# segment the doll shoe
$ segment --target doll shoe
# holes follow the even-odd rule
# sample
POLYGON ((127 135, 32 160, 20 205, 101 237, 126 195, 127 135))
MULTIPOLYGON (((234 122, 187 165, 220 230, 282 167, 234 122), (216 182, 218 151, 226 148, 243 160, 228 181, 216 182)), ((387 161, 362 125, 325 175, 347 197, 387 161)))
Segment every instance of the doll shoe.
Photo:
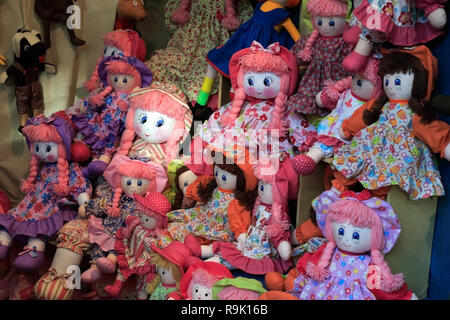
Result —
POLYGON ((84 283, 90 284, 95 282, 101 279, 103 275, 102 271, 101 271, 97 268, 90 268, 81 274, 81 281, 84 283))
POLYGON ((285 279, 280 273, 276 272, 268 272, 265 276, 265 282, 268 289, 271 290, 281 291, 285 291, 284 285, 285 279))
POLYGON ((29 273, 30 272, 35 271, 41 267, 44 263, 45 256, 44 252, 37 251, 35 247, 31 248, 25 245, 24 250, 18 256, 13 263, 13 267, 17 270, 21 272, 29 273))
POLYGON ((122 281, 116 279, 113 285, 110 285, 106 287, 104 289, 107 294, 112 297, 118 297, 120 294, 123 288, 124 284, 122 281))
POLYGON ((10 247, 6 246, 0 245, 0 261, 2 261, 7 258, 9 253, 10 247))
POLYGON ((317 165, 315 161, 310 157, 306 155, 302 154, 297 156, 292 160, 292 163, 293 167, 297 174, 304 175, 311 175, 314 171, 317 165))
POLYGON ((191 234, 190 234, 185 237, 184 245, 185 243, 186 247, 188 247, 192 254, 192 255, 196 257, 200 257, 201 255, 201 245, 197 238, 191 234))
POLYGON ((353 73, 357 73, 361 71, 365 66, 367 62, 368 58, 368 57, 363 55, 356 52, 352 52, 347 56, 344 59, 342 63, 342 67, 348 72, 353 73))
POLYGON ((116 263, 112 260, 108 258, 104 257, 103 257, 96 260, 96 265, 101 272, 109 274, 114 273, 114 272, 116 269, 116 263))
POLYGON ((96 178, 103 174, 103 173, 106 169, 108 165, 105 162, 97 160, 99 161, 93 161, 87 166, 82 169, 82 172, 85 177, 91 180, 96 178))

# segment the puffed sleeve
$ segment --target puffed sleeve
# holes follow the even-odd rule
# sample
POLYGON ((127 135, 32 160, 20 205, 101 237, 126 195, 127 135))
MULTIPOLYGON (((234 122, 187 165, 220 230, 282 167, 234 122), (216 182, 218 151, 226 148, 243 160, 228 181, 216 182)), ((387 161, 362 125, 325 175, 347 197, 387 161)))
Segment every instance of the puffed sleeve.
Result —
POLYGON ((415 6, 420 9, 424 11, 426 16, 427 16, 439 8, 444 8, 447 1, 448 0, 415 0, 415 6))
POLYGON ((113 190, 112 192, 111 188, 108 193, 106 193, 102 192, 101 194, 94 198, 90 200, 86 206, 86 213, 90 215, 93 215, 100 218, 106 216, 107 214, 107 209, 112 203, 113 190))
POLYGON ((201 198, 199 197, 198 192, 198 187, 200 186, 204 187, 210 182, 214 179, 214 177, 206 175, 202 175, 204 176, 199 176, 196 180, 187 187, 186 192, 186 196, 189 198, 199 202, 203 202, 201 198))
POLYGON ((305 253, 297 262, 297 267, 296 265, 297 270, 300 275, 306 275, 306 266, 310 260, 313 264, 317 265, 324 251, 327 244, 328 243, 324 243, 319 249, 312 253, 308 252, 305 253))
POLYGON ((364 111, 371 108, 376 100, 372 99, 356 110, 350 118, 344 120, 342 124, 342 130, 348 139, 352 138, 357 133, 361 130, 367 127, 367 126, 364 122, 363 117, 364 111))
POLYGON ((78 196, 83 193, 87 193, 90 196, 92 196, 92 186, 90 182, 83 174, 78 164, 76 163, 71 163, 69 167, 69 180, 70 196, 72 201, 77 202, 78 196))
POLYGON ((450 142, 450 126, 445 122, 440 120, 436 120, 428 124, 424 124, 420 121, 421 119, 418 115, 414 114, 412 126, 414 135, 428 145, 431 150, 435 153, 440 153, 441 158, 445 157, 444 156, 444 152, 445 148, 450 142))
POLYGON ((230 203, 228 207, 228 218, 231 230, 237 239, 240 234, 245 233, 248 231, 250 224, 250 220, 251 212, 247 210, 242 206, 240 205, 238 200, 234 199, 230 203))

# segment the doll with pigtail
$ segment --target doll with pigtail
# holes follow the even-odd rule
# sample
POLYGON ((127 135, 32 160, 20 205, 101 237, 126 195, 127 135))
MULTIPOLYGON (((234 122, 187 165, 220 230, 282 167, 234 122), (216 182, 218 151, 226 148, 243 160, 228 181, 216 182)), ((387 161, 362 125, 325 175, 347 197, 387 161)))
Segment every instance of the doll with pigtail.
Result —
POLYGON ((400 234, 400 224, 394 211, 388 203, 377 198, 372 198, 367 190, 357 194, 350 192, 338 194, 334 189, 323 193, 313 201, 313 206, 316 210, 318 223, 328 241, 313 254, 307 253, 296 263, 299 275, 294 282, 294 287, 289 293, 302 300, 404 300, 417 299, 404 282, 402 274, 393 274, 383 256, 393 248, 400 234), (379 271, 373 277, 372 268, 379 271))
POLYGON ((77 210, 85 206, 91 196, 92 188, 88 180, 84 177, 77 163, 70 163, 70 146, 73 134, 70 124, 61 118, 52 116, 48 118, 42 115, 29 120, 23 130, 31 153, 30 172, 28 178, 22 182, 21 190, 26 194, 24 199, 14 208, 5 213, 0 215, 0 261, 7 259, 13 240, 25 243, 24 249, 15 260, 13 264, 14 268, 22 272, 31 272, 39 269, 44 264, 44 253, 47 240, 58 232, 65 222, 73 220, 77 217, 77 210))
POLYGON ((135 160, 131 160, 125 156, 117 155, 105 171, 104 176, 109 185, 109 190, 103 193, 98 197, 90 201, 86 207, 86 213, 89 217, 89 227, 88 225, 89 239, 92 247, 90 252, 91 260, 91 268, 84 272, 81 276, 81 280, 86 283, 92 283, 97 281, 105 274, 111 274, 116 270, 117 260, 117 253, 114 248, 117 230, 125 226, 125 221, 129 215, 134 217, 137 203, 134 197, 135 194, 144 195, 149 192, 163 189, 167 182, 165 172, 161 171, 161 167, 153 165, 153 163, 146 163, 135 160))

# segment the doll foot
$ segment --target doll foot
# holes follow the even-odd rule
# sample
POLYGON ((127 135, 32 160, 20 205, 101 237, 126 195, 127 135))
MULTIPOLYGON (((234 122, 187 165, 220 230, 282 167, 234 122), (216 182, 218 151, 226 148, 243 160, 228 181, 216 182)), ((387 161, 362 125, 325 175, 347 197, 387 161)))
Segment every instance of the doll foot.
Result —
POLYGON ((188 247, 191 252, 193 256, 200 257, 201 255, 201 245, 200 243, 195 236, 191 235, 187 235, 185 239, 184 244, 188 247))
POLYGON ((342 67, 347 71, 351 73, 356 73, 362 70, 366 64, 368 59, 368 57, 358 53, 354 51, 354 52, 350 53, 347 57, 346 56, 342 63, 342 67))
POLYGON ((67 287, 67 282, 69 275, 62 275, 57 272, 53 267, 49 271, 38 280, 34 287, 34 298, 38 300, 71 300, 75 289, 67 287))
POLYGON ((8 256, 10 248, 11 247, 0 245, 0 261, 1 261, 5 260, 8 256))
POLYGON ((86 178, 90 179, 90 180, 98 178, 106 169, 108 165, 104 162, 99 160, 97 161, 93 161, 87 166, 82 169, 82 172, 86 178))
POLYGON ((116 263, 112 260, 108 258, 104 257, 103 257, 96 260, 96 265, 101 272, 109 274, 113 273, 116 269, 116 263))
POLYGON ((81 281, 84 283, 90 284, 95 282, 101 279, 103 275, 103 273, 97 268, 92 268, 91 266, 91 268, 87 270, 81 274, 81 281))
POLYGON ((285 291, 284 284, 285 279, 284 278, 280 273, 276 272, 270 272, 265 275, 265 279, 266 285, 269 290, 284 291, 285 291))
POLYGON ((80 163, 87 161, 90 157, 91 156, 91 152, 89 148, 85 143, 78 141, 79 142, 74 142, 71 146, 71 160, 75 162, 80 163))
POLYGON ((120 294, 122 290, 124 283, 121 281, 116 279, 113 285, 106 286, 105 289, 104 289, 107 294, 112 297, 118 297, 120 294))
POLYGON ((294 170, 295 170, 297 174, 304 175, 311 175, 314 171, 317 165, 315 161, 310 157, 302 154, 295 157, 293 163, 294 170))
POLYGON ((86 42, 84 40, 77 38, 73 38, 72 40, 71 38, 71 43, 75 46, 83 46, 86 42))
POLYGON ((35 271, 39 269, 44 263, 44 252, 38 251, 37 252, 35 248, 31 248, 25 245, 23 252, 19 253, 19 256, 14 260, 13 266, 16 270, 27 273, 35 271))

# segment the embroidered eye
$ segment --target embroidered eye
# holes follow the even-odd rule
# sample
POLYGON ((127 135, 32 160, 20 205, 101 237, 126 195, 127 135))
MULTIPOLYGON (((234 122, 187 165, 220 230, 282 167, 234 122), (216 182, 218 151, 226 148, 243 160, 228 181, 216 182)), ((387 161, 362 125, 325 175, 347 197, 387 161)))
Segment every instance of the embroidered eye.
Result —
POLYGON ((198 293, 199 292, 198 288, 194 290, 196 291, 194 292, 198 293))
POLYGON ((38 154, 39 150, 39 145, 36 145, 35 148, 35 152, 37 152, 38 154))
POLYGON ((260 187, 260 191, 262 191, 263 193, 264 189, 264 185, 261 185, 260 187))
POLYGON ((26 52, 30 51, 31 47, 30 45, 25 45, 24 48, 25 53, 26 52))
POLYGON ((269 78, 265 78, 263 82, 265 86, 270 86, 271 84, 271 80, 269 78))
POLYGON ((397 79, 395 79, 394 83, 396 86, 400 86, 401 85, 401 81, 398 77, 397 79))
POLYGON ((215 174, 216 177, 218 177, 218 171, 216 171, 215 174))
POLYGON ((255 85, 254 84, 254 80, 251 78, 248 79, 248 84, 251 86, 255 85))
POLYGON ((329 22, 329 26, 332 27, 336 26, 335 25, 335 21, 331 20, 329 22))
POLYGON ((222 175, 222 181, 226 181, 227 179, 226 175, 222 175))
POLYGON ((362 87, 362 85, 363 81, 360 79, 358 80, 357 81, 357 86, 362 87))
POLYGON ((137 183, 138 186, 142 186, 142 182, 140 179, 137 183))
POLYGON ((360 238, 360 234, 358 232, 354 232, 352 236, 352 239, 357 240, 361 239, 360 238))
POLYGON ((317 22, 318 26, 322 26, 322 21, 320 18, 317 22))
POLYGON ((127 83, 128 81, 127 77, 126 79, 125 77, 123 80, 123 83, 127 83))
POLYGON ((133 2, 134 7, 135 6, 138 6, 138 2, 135 0, 133 2))
POLYGON ((132 183, 131 180, 127 180, 127 186, 131 186, 132 183))
POLYGON ((206 293, 204 294, 206 298, 207 297, 209 296, 209 293, 206 293))
POLYGON ((116 52, 117 53, 115 49, 111 54, 112 56, 116 56, 116 52))
POLYGON ((388 86, 389 85, 389 81, 387 78, 385 81, 385 86, 388 86))
POLYGON ((184 184, 184 187, 187 187, 189 185, 186 181, 184 184))
POLYGON ((46 148, 46 152, 49 153, 50 153, 52 148, 50 147, 52 146, 47 146, 46 148))
POLYGON ((118 78, 116 76, 114 79, 115 84, 116 83, 118 83, 118 78))
POLYGON ((158 128, 163 126, 164 125, 164 121, 165 120, 161 119, 157 121, 156 126, 157 128, 158 126, 158 128))
POLYGON ((104 54, 105 56, 107 52, 107 48, 105 48, 104 50, 104 54))
POLYGON ((341 227, 340 229, 339 227, 338 234, 339 236, 343 236, 345 232, 345 230, 341 227))
POLYGON ((147 116, 143 116, 140 120, 140 122, 141 124, 145 124, 147 121, 147 116))

